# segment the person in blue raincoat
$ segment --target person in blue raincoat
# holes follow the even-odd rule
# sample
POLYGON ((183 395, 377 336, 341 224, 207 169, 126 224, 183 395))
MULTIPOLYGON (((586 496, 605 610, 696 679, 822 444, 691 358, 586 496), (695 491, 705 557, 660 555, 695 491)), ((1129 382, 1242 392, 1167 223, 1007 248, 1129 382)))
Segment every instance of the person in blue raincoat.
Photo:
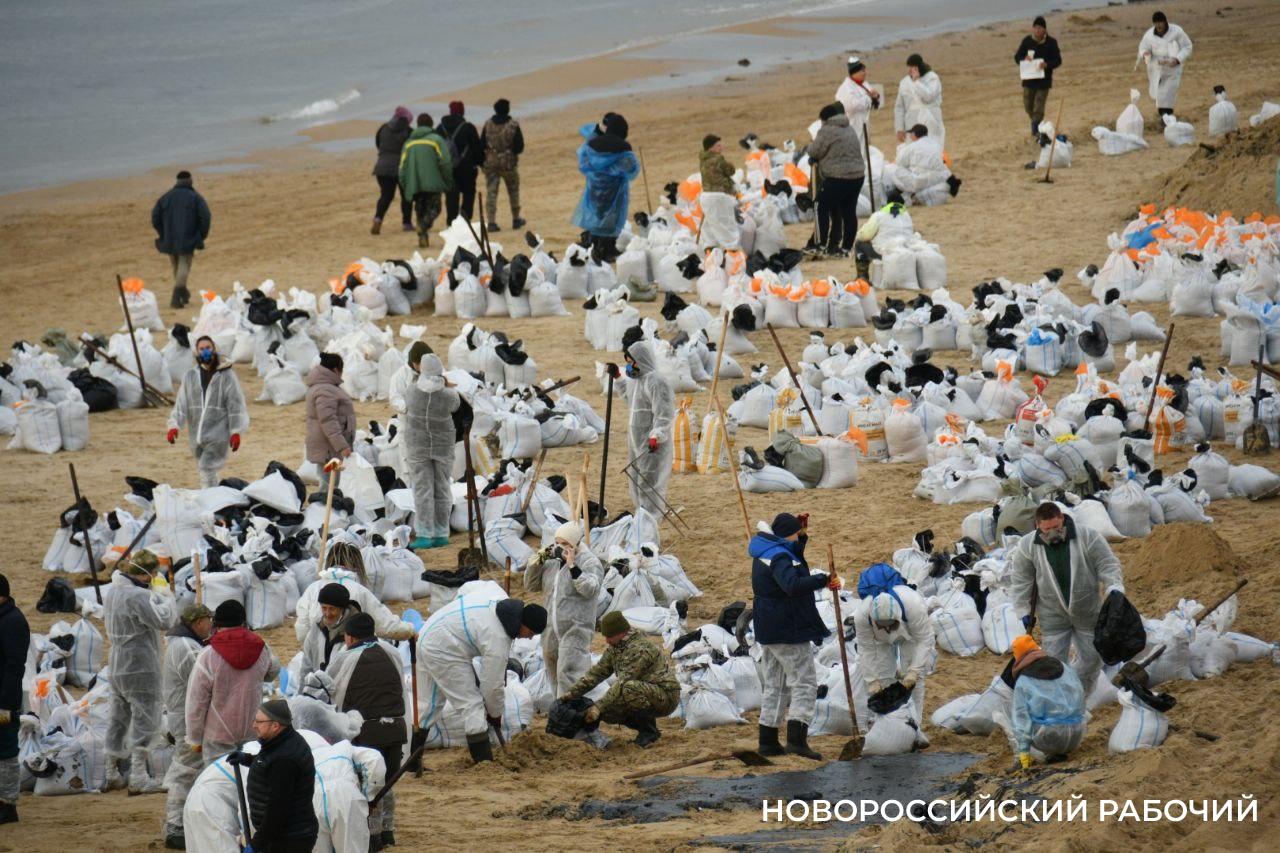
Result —
POLYGON ((627 140, 628 124, 623 116, 608 112, 598 125, 583 125, 579 133, 587 140, 577 149, 578 167, 586 179, 585 188, 572 220, 575 225, 591 234, 594 244, 601 249, 602 257, 609 258, 616 253, 615 241, 627 219, 629 200, 629 183, 639 174, 639 163, 627 140))

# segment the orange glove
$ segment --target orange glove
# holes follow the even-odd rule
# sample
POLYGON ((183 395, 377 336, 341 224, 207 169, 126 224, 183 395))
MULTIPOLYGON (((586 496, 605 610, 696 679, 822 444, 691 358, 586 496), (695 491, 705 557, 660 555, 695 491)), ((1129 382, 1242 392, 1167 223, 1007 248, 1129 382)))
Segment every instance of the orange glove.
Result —
POLYGON ((179 428, 170 428, 167 433, 166 438, 169 444, 174 445, 179 434, 179 428))
POLYGON ((327 472, 335 471, 341 467, 341 462, 337 459, 332 459, 323 466, 323 470, 327 472))
POLYGON ((232 452, 237 452, 240 446, 240 434, 231 434, 229 442, 232 452))
POLYGON ((828 576, 827 588, 833 591, 837 591, 842 588, 843 584, 841 580, 837 574, 833 573, 828 576))

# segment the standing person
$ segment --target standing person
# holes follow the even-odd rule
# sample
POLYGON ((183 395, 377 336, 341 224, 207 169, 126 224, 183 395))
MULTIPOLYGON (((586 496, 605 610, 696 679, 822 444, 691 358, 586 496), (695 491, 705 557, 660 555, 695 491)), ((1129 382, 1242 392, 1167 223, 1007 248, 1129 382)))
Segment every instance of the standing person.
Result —
POLYGON ((11 596, 8 578, 0 573, 0 825, 18 821, 17 805, 20 794, 19 741, 19 718, 23 703, 23 683, 30 640, 30 631, 24 615, 17 607, 11 596))
POLYGON ((104 623, 109 643, 108 663, 112 686, 110 714, 105 746, 108 761, 106 782, 108 791, 126 786, 120 765, 128 758, 130 768, 127 783, 129 795, 163 791, 162 781, 151 777, 148 766, 151 750, 160 727, 162 708, 161 682, 162 668, 161 637, 178 619, 176 599, 159 570, 159 561, 155 554, 146 550, 137 552, 112 573, 111 594, 105 601, 104 623))
POLYGON ((1170 24, 1163 11, 1156 11, 1152 17, 1153 26, 1143 35, 1138 48, 1138 60, 1146 62, 1149 81, 1149 95, 1155 102, 1160 116, 1173 113, 1184 65, 1191 55, 1193 48, 1192 42, 1183 29, 1177 25, 1170 24))
POLYGON ((929 134, 942 149, 945 145, 945 129, 942 113, 942 85, 940 79, 919 54, 913 54, 907 58, 907 75, 900 81, 894 107, 896 136, 899 143, 906 141, 907 134, 914 125, 921 124, 928 128, 929 134))
MULTIPOLYGON (((380 233, 382 222, 399 188, 399 166, 403 148, 411 133, 412 112, 404 106, 397 106, 390 121, 381 125, 375 135, 377 158, 372 172, 378 184, 380 192, 370 233, 376 235, 380 233)), ((413 231, 411 198, 401 191, 400 196, 400 208, 403 231, 413 231)))
POLYGON ((557 695, 564 692, 584 675, 591 665, 590 645, 596 621, 597 604, 605 573, 601 561, 583 542, 584 531, 581 522, 562 524, 555 532, 552 546, 536 553, 530 560, 524 574, 525 588, 530 591, 544 590, 548 616, 547 630, 542 633, 543 657, 550 689, 557 695))
POLYGON ((602 698, 585 712, 584 721, 589 725, 604 722, 624 725, 638 732, 634 742, 645 749, 661 737, 655 718, 670 715, 679 704, 680 686, 662 649, 634 629, 620 611, 611 611, 600 620, 600 628, 608 647, 598 662, 594 665, 559 698, 566 701, 584 696, 609 677, 614 676, 614 682, 602 698))
POLYGON ((851 126, 842 104, 832 103, 821 110, 819 118, 824 122, 808 149, 808 156, 819 170, 820 178, 817 201, 818 229, 818 248, 835 257, 848 257, 857 231, 857 203, 865 177, 865 166, 861 139, 851 126))
POLYGON ((423 112, 417 118, 417 126, 403 147, 399 167, 399 181, 402 193, 412 199, 416 211, 419 248, 429 246, 429 232, 436 218, 441 213, 441 193, 453 190, 453 166, 448 147, 443 137, 434 129, 432 116, 423 112))
POLYGON ((307 742, 292 726, 292 716, 287 702, 281 698, 262 703, 250 721, 262 748, 255 757, 238 752, 227 760, 249 768, 245 794, 254 831, 248 845, 254 850, 264 853, 310 853, 318 837, 319 827, 312 802, 315 782, 315 767, 311 749, 307 742))
POLYGON ((629 403, 629 460, 634 463, 630 472, 629 487, 634 506, 637 510, 644 508, 659 518, 663 515, 665 497, 672 468, 673 453, 672 432, 674 417, 674 396, 670 383, 659 371, 652 344, 644 339, 630 344, 626 351, 626 371, 631 380, 631 397, 629 403))
POLYGON ((617 257, 616 238, 626 223, 629 204, 629 184, 639 173, 639 163, 627 139, 629 128, 627 121, 620 115, 610 112, 605 115, 600 124, 586 124, 579 131, 585 140, 577 150, 578 169, 586 178, 583 194, 572 217, 573 224, 591 234, 597 259, 608 263, 617 257))
POLYGON ((405 391, 405 412, 402 419, 404 456, 415 504, 414 522, 416 535, 409 549, 425 549, 448 546, 450 530, 449 518, 452 507, 452 466, 456 447, 453 417, 461 405, 459 393, 446 385, 441 359, 431 352, 424 342, 416 341, 410 349, 408 361, 418 369, 418 380, 405 391))
POLYGON ((241 387, 230 362, 220 359, 213 340, 206 335, 196 340, 195 351, 196 364, 186 372, 169 418, 166 439, 170 445, 175 443, 182 428, 189 427, 189 446, 196 461, 202 489, 218 486, 221 469, 226 465, 228 449, 232 452, 238 451, 243 433, 249 428, 249 417, 241 387))
POLYGON ((916 590, 909 586, 896 570, 884 563, 876 563, 859 575, 858 591, 863 604, 855 619, 859 666, 869 696, 873 696, 897 683, 910 695, 911 714, 917 725, 922 723, 926 677, 933 672, 936 664, 935 636, 925 600, 916 590))
POLYGON ((739 248, 740 234, 737 218, 737 194, 734 182, 734 169, 723 155, 723 145, 719 136, 710 134, 703 138, 703 148, 700 158, 701 191, 700 202, 703 214, 699 237, 700 248, 714 248, 735 249, 739 248))
POLYGON ((175 186, 159 198, 153 208, 151 218, 153 227, 158 235, 155 244, 158 251, 169 256, 174 278, 174 289, 171 297, 170 308, 186 307, 190 297, 187 285, 194 252, 203 249, 211 224, 210 210, 203 196, 193 188, 191 172, 184 170, 177 173, 175 186))
POLYGON ((482 163, 486 184, 486 208, 487 230, 491 232, 499 231, 496 213, 500 182, 506 186, 513 223, 513 229, 517 230, 528 223, 520 215, 520 205, 518 160, 524 149, 524 138, 519 123, 510 116, 510 102, 504 98, 496 101, 493 106, 494 114, 484 125, 481 133, 482 163))
POLYGON ((752 558, 752 585, 754 597, 754 633, 763 653, 760 664, 763 695, 759 721, 759 751, 766 756, 791 753, 820 761, 821 755, 807 745, 807 733, 816 709, 816 676, 813 656, 815 643, 820 644, 829 633, 816 608, 815 593, 828 585, 837 589, 840 582, 823 573, 811 573, 804 554, 807 537, 807 515, 779 514, 749 541, 748 553, 752 558), (779 725, 785 714, 787 739, 785 750, 779 741, 779 725))
POLYGON ((165 720, 168 737, 174 745, 173 756, 164 780, 167 791, 164 831, 165 848, 185 850, 183 811, 189 790, 204 766, 200 755, 186 741, 185 718, 186 692, 192 669, 212 630, 212 612, 202 605, 192 605, 185 608, 178 623, 168 632, 162 678, 165 720))
POLYGON ((1015 65, 1027 60, 1038 62, 1044 77, 1022 80, 1023 106, 1031 124, 1031 133, 1034 138, 1039 139, 1039 125, 1044 118, 1047 99, 1053 84, 1053 72, 1062 64, 1061 56, 1057 40, 1047 34, 1047 24, 1044 16, 1037 16, 1033 22, 1031 34, 1023 38, 1014 57, 1015 65))
POLYGON ((337 468, 329 464, 331 460, 344 460, 351 455, 356 423, 353 402, 341 385, 344 363, 340 355, 326 352, 320 354, 319 364, 307 375, 305 454, 307 461, 320 467, 320 490, 327 492, 329 478, 337 468))
POLYGON ((865 133, 869 127, 871 112, 880 108, 881 98, 880 93, 866 85, 867 70, 865 65, 857 56, 848 58, 847 67, 847 76, 837 90, 835 100, 840 103, 852 128, 858 135, 861 142, 865 143, 865 133))
POLYGON ((420 727, 428 730, 437 723, 447 701, 462 717, 470 755, 475 762, 492 760, 489 729, 500 729, 505 700, 506 671, 512 641, 517 638, 532 638, 546 629, 547 613, 541 606, 510 598, 493 601, 471 600, 461 594, 455 601, 439 610, 427 621, 418 637, 418 654, 420 727), (473 665, 474 658, 480 658, 479 675, 473 665))
POLYGON ((261 698, 263 682, 274 679, 279 671, 279 663, 263 639, 247 628, 245 609, 239 601, 229 600, 218 605, 213 615, 213 631, 208 646, 200 652, 192 669, 185 705, 186 742, 200 754, 206 768, 219 757, 234 750, 251 736, 255 710, 261 698))
POLYGON ((449 105, 450 114, 440 120, 440 130, 453 148, 453 187, 445 194, 446 210, 446 224, 452 223, 460 214, 470 222, 474 214, 477 172, 483 153, 480 136, 474 125, 465 118, 465 104, 461 101, 452 101, 449 105))
POLYGON ((1103 536, 1090 527, 1079 526, 1053 502, 1045 502, 1038 507, 1034 516, 1035 530, 1025 535, 1013 550, 1011 592, 1014 604, 1028 630, 1038 621, 1041 627, 1043 648, 1052 657, 1066 661, 1073 647, 1077 656, 1073 665, 1087 694, 1095 685, 1103 663, 1093 644, 1093 634, 1103 599, 1113 590, 1124 592, 1122 567, 1103 536), (1036 614, 1030 613, 1033 590, 1037 601, 1036 614))
MULTIPOLYGON (((335 655, 327 670, 334 683, 333 704, 341 712, 357 710, 364 719, 360 734, 351 741, 354 745, 376 749, 383 757, 388 779, 398 770, 405 758, 404 748, 409 739, 409 723, 406 719, 407 707, 400 655, 392 646, 376 639, 374 620, 369 614, 360 613, 348 619, 345 628, 345 648, 335 655)), ((368 816, 373 849, 394 845, 395 794, 393 789, 368 816)))
POLYGON ((1021 635, 1012 642, 1014 685, 1011 720, 1018 760, 1022 769, 1028 769, 1033 762, 1032 747, 1049 759, 1061 760, 1080 745, 1086 730, 1085 692, 1074 670, 1041 649, 1030 635, 1021 635))

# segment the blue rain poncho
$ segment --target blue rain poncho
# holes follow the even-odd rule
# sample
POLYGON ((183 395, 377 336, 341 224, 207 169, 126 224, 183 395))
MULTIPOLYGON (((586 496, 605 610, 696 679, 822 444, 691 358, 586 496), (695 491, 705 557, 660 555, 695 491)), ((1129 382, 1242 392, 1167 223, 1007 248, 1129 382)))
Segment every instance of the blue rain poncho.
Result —
POLYGON ((639 163, 633 151, 603 152, 593 149, 588 142, 596 133, 596 124, 586 124, 579 131, 586 140, 579 148, 577 154, 579 171, 586 177, 586 186, 572 219, 574 225, 596 236, 616 237, 622 230, 627 218, 629 203, 629 182, 639 174, 639 163))

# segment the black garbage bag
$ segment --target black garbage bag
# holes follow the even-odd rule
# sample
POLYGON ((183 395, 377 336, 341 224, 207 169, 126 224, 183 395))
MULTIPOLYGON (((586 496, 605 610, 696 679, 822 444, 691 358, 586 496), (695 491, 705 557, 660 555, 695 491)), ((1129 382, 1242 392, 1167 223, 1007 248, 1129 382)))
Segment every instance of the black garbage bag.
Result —
POLYGON ((78 390, 91 413, 111 410, 118 407, 118 391, 113 383, 108 380, 92 375, 87 367, 72 371, 67 378, 78 390))
POLYGON ((1093 645, 1105 664, 1112 665, 1129 660, 1146 646, 1147 638, 1140 613, 1120 591, 1112 590, 1101 606, 1094 630, 1093 645))
POLYGON ((910 700, 911 692, 900 682, 896 682, 869 697, 867 704, 868 709, 877 714, 886 715, 906 704, 910 700))
POLYGON ((562 701, 558 699, 549 708, 546 730, 548 734, 567 739, 572 739, 586 727, 584 717, 587 710, 595 704, 592 700, 583 697, 562 701))
POLYGON ((1164 713, 1172 709, 1176 703, 1176 698, 1169 693, 1155 693, 1144 683, 1146 679, 1136 679, 1127 677, 1122 679, 1122 687, 1131 692, 1136 699, 1157 711, 1164 713))
POLYGON ((44 592, 36 605, 37 612, 46 613, 73 613, 78 611, 78 602, 74 590, 64 578, 53 578, 47 582, 44 592))
POLYGON ((421 581, 449 588, 458 588, 466 583, 480 579, 480 570, 478 566, 466 566, 454 571, 450 571, 430 569, 424 570, 421 575, 421 581))
POLYGON ((735 601, 724 607, 721 611, 715 623, 728 632, 733 633, 736 627, 739 616, 745 610, 747 606, 745 601, 735 601))

